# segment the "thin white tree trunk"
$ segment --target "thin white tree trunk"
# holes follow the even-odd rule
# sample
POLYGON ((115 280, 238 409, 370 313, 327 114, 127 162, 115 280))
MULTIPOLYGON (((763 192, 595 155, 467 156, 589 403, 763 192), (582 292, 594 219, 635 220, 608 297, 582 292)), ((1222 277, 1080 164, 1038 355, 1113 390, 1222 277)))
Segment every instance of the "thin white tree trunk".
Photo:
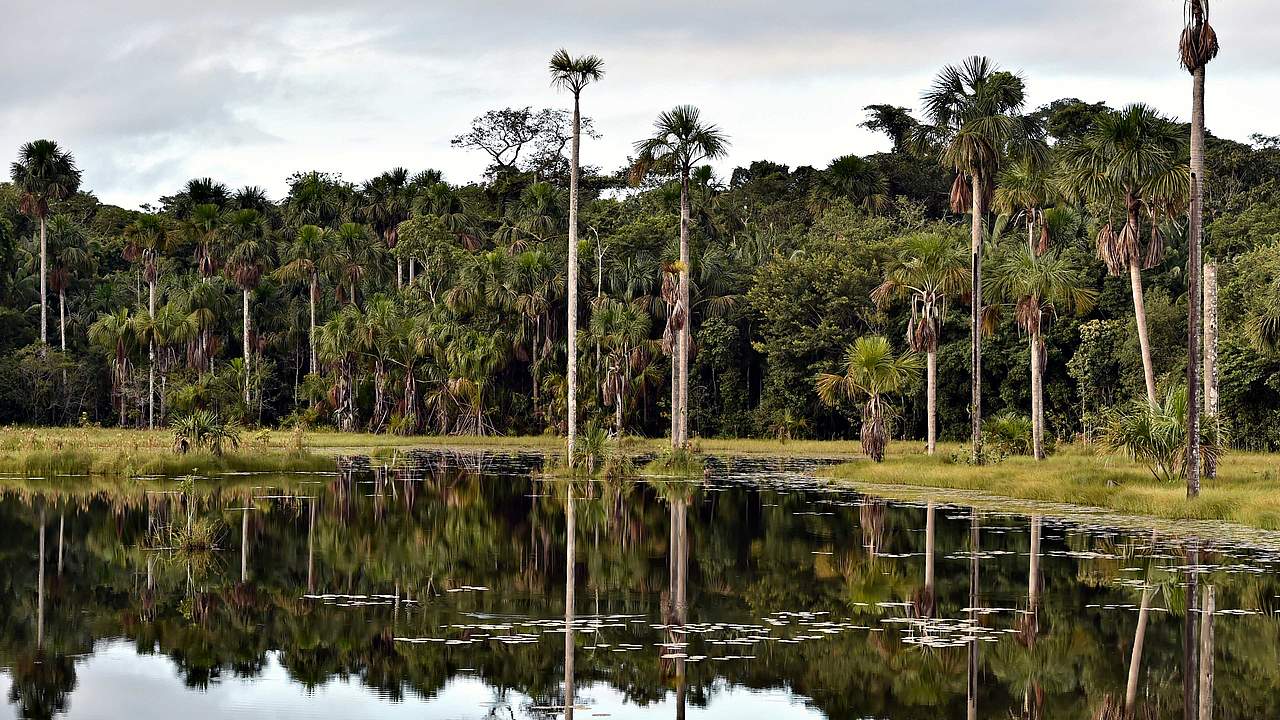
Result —
POLYGON ((1145 304, 1140 266, 1136 258, 1129 263, 1129 271, 1134 310, 1143 367, 1145 387, 1149 404, 1154 408, 1157 403, 1155 382, 1152 357, 1146 319, 1145 304))
POLYGON ((1204 92, 1205 68, 1202 64, 1193 71, 1193 98, 1190 155, 1191 194, 1189 210, 1187 274, 1188 278, 1187 397, 1187 445, 1186 472, 1188 498, 1199 495, 1201 463, 1200 436, 1200 386, 1202 332, 1200 327, 1202 294, 1200 278, 1203 270, 1201 257, 1202 243, 1204 161, 1204 92))
POLYGON ((40 336, 42 345, 47 345, 47 252, 46 229, 46 219, 42 216, 40 220, 40 251, 39 266, 40 278, 39 282, 40 292, 40 336))
POLYGON ((250 403, 250 291, 247 289, 242 290, 243 312, 243 352, 245 379, 244 380, 244 400, 247 407, 250 403))
POLYGON ((972 459, 974 464, 980 463, 982 456, 982 434, 981 329, 982 307, 982 273, 981 260, 983 233, 983 186, 980 178, 976 174, 971 177, 972 202, 971 215, 971 406, 971 427, 972 459))
MULTIPOLYGON (((571 467, 575 464, 575 453, 577 434, 577 392, 578 374, 577 359, 578 294, 578 199, 581 124, 579 96, 575 92, 571 148, 568 246, 568 275, 567 280, 568 294, 567 329, 568 338, 567 379, 568 388, 567 449, 568 462, 571 467)), ((566 691, 570 696, 573 689, 566 686, 566 691)), ((566 702, 567 707, 573 703, 566 702)))
POLYGON ((1043 390, 1042 342, 1038 332, 1031 335, 1031 370, 1033 430, 1033 452, 1036 460, 1042 460, 1046 457, 1044 435, 1043 396, 1043 390))
POLYGON ((149 362, 148 375, 148 429, 154 429, 155 421, 155 378, 156 374, 155 359, 155 347, 154 328, 156 308, 156 283, 153 279, 148 284, 148 312, 154 327, 148 344, 148 358, 149 362))
MULTIPOLYGON (((1218 422, 1219 407, 1218 354, 1218 270, 1216 262, 1206 261, 1203 270, 1204 352, 1204 413, 1216 426, 1218 422)), ((1217 471, 1216 460, 1207 456, 1204 460, 1204 476, 1210 478, 1216 477, 1217 471)))
POLYGON ((248 580, 248 567, 249 545, 248 541, 249 521, 249 510, 242 511, 241 564, 241 582, 245 584, 248 580))
POLYGON ((937 431, 937 353, 935 349, 927 352, 927 454, 932 455, 936 454, 937 431))
POLYGON ((1152 587, 1146 586, 1143 590, 1134 642, 1129 665, 1124 708, 1126 717, 1132 717, 1135 710, 1138 686, 1138 678, 1140 671, 1143 648, 1153 592, 1152 587))
POLYGON ((931 500, 927 502, 926 521, 925 577, 924 582, 926 593, 931 596, 934 592, 935 578, 935 549, 936 527, 935 518, 936 514, 934 502, 931 500))
POLYGON ((1028 608, 1030 612, 1036 612, 1039 604, 1040 572, 1041 517, 1037 515, 1031 517, 1028 589, 1028 608))
POLYGON ((688 445, 688 371, 693 313, 690 304, 690 274, 691 266, 689 240, 690 207, 689 192, 689 173, 687 167, 682 171, 681 184, 680 213, 680 262, 679 299, 685 310, 686 318, 680 333, 681 340, 678 357, 679 371, 679 434, 678 447, 683 448, 688 445))
POLYGON ((65 302, 65 290, 60 288, 58 293, 59 305, 59 320, 60 348, 61 352, 65 354, 66 350, 66 325, 65 302))

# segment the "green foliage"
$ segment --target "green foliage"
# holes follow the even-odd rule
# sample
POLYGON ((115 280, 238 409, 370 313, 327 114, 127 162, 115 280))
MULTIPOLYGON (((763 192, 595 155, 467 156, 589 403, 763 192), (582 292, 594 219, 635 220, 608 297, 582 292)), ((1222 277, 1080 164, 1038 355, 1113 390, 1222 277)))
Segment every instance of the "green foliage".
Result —
POLYGON ((176 417, 172 423, 175 453, 185 454, 193 449, 207 450, 220 457, 226 449, 236 449, 240 446, 241 431, 238 424, 207 410, 195 410, 188 414, 176 417))
MULTIPOLYGON (((1152 407, 1144 400, 1133 401, 1130 405, 1109 411, 1106 426, 1101 437, 1102 446, 1111 451, 1120 451, 1137 461, 1146 465, 1154 477, 1164 482, 1176 482, 1182 478, 1186 460, 1187 444, 1187 389, 1183 386, 1170 389, 1158 406, 1152 407)), ((1205 458, 1217 458, 1222 452, 1219 435, 1213 417, 1203 417, 1201 423, 1201 452, 1205 458)))
POLYGON ((982 428, 985 446, 993 453, 1003 457, 1014 455, 1030 455, 1032 451, 1032 423, 1029 417, 1016 414, 1009 411, 1005 411, 984 419, 982 428))

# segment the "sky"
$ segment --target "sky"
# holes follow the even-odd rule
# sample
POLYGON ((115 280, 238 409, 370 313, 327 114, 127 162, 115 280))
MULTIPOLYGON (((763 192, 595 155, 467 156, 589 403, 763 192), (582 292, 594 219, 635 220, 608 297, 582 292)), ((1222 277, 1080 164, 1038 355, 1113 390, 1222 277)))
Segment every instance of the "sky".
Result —
MULTIPOLYGON (((584 92, 583 107, 603 137, 583 143, 583 163, 618 168, 661 110, 692 103, 730 136, 732 147, 719 172, 757 160, 823 167, 835 156, 887 150, 889 140, 858 127, 868 103, 890 103, 918 109, 920 96, 940 67, 978 53, 1026 76, 1031 108, 1064 96, 1121 105, 1139 100, 1183 119, 1190 113, 1190 79, 1176 61, 1183 0, 982 0, 970 3, 936 0, 562 0, 555 2, 500 0, 218 0, 6 0, 6 33, 0 44, 0 159, 9 162, 24 141, 47 136, 70 148, 83 171, 84 185, 103 201, 133 208, 173 193, 189 178, 211 176, 232 186, 261 185, 279 200, 293 171, 325 170, 357 183, 394 166, 441 169, 452 183, 478 180, 488 160, 482 153, 450 147, 449 141, 485 110, 509 106, 567 107, 570 99, 550 86, 546 60, 558 47, 604 57, 607 76, 584 92)), ((1217 135, 1245 142, 1254 133, 1280 135, 1280 54, 1273 36, 1280 25, 1280 4, 1274 0, 1212 0, 1211 17, 1224 49, 1208 70, 1207 125, 1217 135)))

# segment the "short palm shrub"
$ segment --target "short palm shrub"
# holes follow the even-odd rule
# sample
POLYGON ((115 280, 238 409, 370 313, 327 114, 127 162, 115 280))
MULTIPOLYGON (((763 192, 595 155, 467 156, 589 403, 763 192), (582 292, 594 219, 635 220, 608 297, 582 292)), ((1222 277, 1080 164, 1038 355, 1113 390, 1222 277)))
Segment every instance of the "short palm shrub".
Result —
MULTIPOLYGON (((1145 400, 1136 400, 1127 406, 1111 410, 1106 416, 1106 422, 1101 439, 1102 447, 1113 452, 1123 452, 1131 458, 1146 465, 1156 479, 1165 482, 1175 482, 1184 476, 1187 448, 1187 393, 1185 387, 1175 387, 1167 392, 1162 402, 1151 408, 1145 400)), ((1211 417, 1202 417, 1200 429, 1201 437, 1201 452, 1204 458, 1216 461, 1222 454, 1221 440, 1216 421, 1211 417)))
POLYGON ((175 452, 184 454, 192 450, 206 450, 216 455, 222 455, 227 448, 234 449, 239 447, 241 435, 240 427, 235 421, 224 419, 214 412, 206 410, 195 410, 190 413, 176 417, 172 423, 175 452))

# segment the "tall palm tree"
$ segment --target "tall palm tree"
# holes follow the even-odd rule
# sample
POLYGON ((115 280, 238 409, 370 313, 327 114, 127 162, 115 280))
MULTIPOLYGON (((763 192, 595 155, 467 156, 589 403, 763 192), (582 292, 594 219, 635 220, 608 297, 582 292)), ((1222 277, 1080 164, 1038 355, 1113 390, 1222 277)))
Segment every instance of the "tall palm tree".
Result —
POLYGON ((232 245, 227 257, 226 270, 229 279, 242 291, 242 339, 245 374, 243 393, 246 406, 251 402, 251 323, 250 300, 252 292, 256 289, 272 261, 273 248, 267 233, 265 220, 255 209, 232 211, 227 220, 227 229, 232 245))
POLYGON ((127 308, 120 308, 113 313, 101 315, 89 328, 89 340, 108 356, 112 365, 112 386, 119 410, 119 425, 124 426, 126 405, 124 391, 128 378, 132 355, 137 343, 135 318, 131 316, 127 308))
POLYGON ((1043 402, 1043 378, 1046 353, 1044 334, 1048 324, 1060 309, 1075 312, 1085 312, 1092 307, 1096 294, 1088 285, 1088 278, 1071 257, 1055 249, 1039 255, 1034 247, 1018 247, 998 258, 988 278, 988 288, 995 299, 1013 305, 1015 322, 1029 337, 1031 364, 1031 408, 1034 457, 1039 460, 1045 459, 1043 402))
POLYGON ((220 206, 214 203, 202 203, 193 207, 182 223, 182 231, 195 246, 194 257, 201 278, 211 278, 218 269, 218 253, 221 236, 222 225, 224 217, 220 206))
POLYGON ((819 398, 826 405, 834 406, 842 402, 860 402, 862 419, 861 442, 863 451, 875 462, 882 462, 888 438, 885 415, 888 409, 885 396, 901 393, 918 375, 920 368, 919 357, 913 352, 895 355, 887 339, 879 336, 859 337, 847 350, 841 374, 821 373, 816 377, 816 387, 819 398))
POLYGON ((689 220, 690 216, 690 176, 693 169, 700 162, 725 156, 729 146, 729 139, 718 126, 703 122, 699 109, 689 105, 681 105, 659 115, 654 126, 654 135, 635 143, 638 157, 632 176, 638 179, 654 169, 677 174, 680 182, 680 214, 678 282, 674 295, 675 303, 668 306, 671 329, 675 334, 675 345, 672 420, 672 443, 674 448, 684 448, 688 441, 688 362, 691 343, 690 276, 689 220))
POLYGON ((285 245, 282 259, 283 263, 275 273, 281 279, 307 282, 308 289, 309 329, 309 369, 311 373, 318 373, 316 338, 316 305, 318 298, 320 277, 334 265, 334 248, 327 231, 318 226, 309 224, 301 226, 293 242, 285 245))
MULTIPOLYGON (((398 228, 401 222, 409 218, 412 204, 409 188, 409 173, 404 167, 398 167, 384 173, 366 183, 361 189, 359 213, 369 227, 383 240, 388 251, 394 251, 398 241, 398 228)), ((402 286, 403 268, 402 259, 397 255, 396 264, 396 287, 402 286)))
MULTIPOLYGON (((160 262, 168 244, 170 229, 162 216, 154 214, 143 214, 124 228, 125 247, 124 254, 126 260, 140 262, 142 275, 148 286, 148 317, 154 322, 157 310, 157 286, 160 270, 160 262)), ((156 346, 155 339, 151 338, 148 343, 148 428, 154 428, 155 415, 156 346)))
POLYGON ((572 92, 574 102, 571 146, 568 248, 568 292, 567 327, 568 343, 567 366, 568 402, 567 456, 570 466, 574 465, 577 428, 577 372, 578 272, 578 220, 581 128, 580 97, 582 90, 590 83, 602 79, 604 72, 602 58, 595 55, 573 57, 563 48, 554 53, 549 63, 553 86, 572 92))
MULTIPOLYGON (((1190 151, 1190 177, 1191 195, 1189 211, 1188 264, 1188 356, 1187 371, 1188 393, 1188 428, 1187 497, 1195 497, 1199 494, 1200 472, 1200 454, 1199 439, 1200 408, 1197 393, 1200 382, 1201 304, 1201 261, 1205 133, 1204 98, 1206 65, 1219 53, 1219 42, 1215 31, 1208 21, 1208 0, 1185 0, 1184 9, 1186 23, 1180 38, 1180 58, 1182 66, 1192 74, 1193 82, 1190 151)), ((1206 365, 1204 369, 1206 413, 1216 417, 1216 353, 1210 351, 1210 343, 1216 343, 1216 337, 1204 336, 1206 365)), ((1205 322, 1206 331, 1210 324, 1205 322)))
POLYGON ((81 175, 70 152, 63 149, 53 140, 41 139, 26 143, 20 147, 18 160, 11 163, 11 178, 21 194, 20 211, 26 216, 38 220, 40 229, 39 271, 40 275, 40 339, 42 344, 47 344, 47 222, 51 203, 65 200, 74 194, 79 187, 81 175))
POLYGON ((1123 213, 1124 224, 1118 233, 1109 219, 1097 234, 1097 251, 1112 275, 1129 274, 1148 402, 1153 408, 1157 402, 1152 356, 1147 326, 1141 270, 1159 264, 1163 259, 1163 238, 1158 227, 1161 221, 1171 217, 1187 196, 1188 172, 1184 154, 1186 145, 1175 125, 1146 105, 1134 104, 1121 110, 1098 117, 1092 128, 1079 139, 1063 143, 1061 188, 1083 199, 1104 205, 1109 212, 1116 207, 1123 213), (1141 245, 1144 214, 1150 235, 1145 252, 1141 245))
POLYGON ((929 125, 920 129, 922 145, 936 146, 943 165, 957 173, 951 192, 952 212, 971 214, 971 287, 971 426, 973 463, 981 462, 982 381, 981 377, 982 255, 985 216, 992 199, 994 182, 1005 158, 1013 151, 1025 156, 1033 156, 1043 151, 1043 143, 1032 122, 1018 114, 1025 102, 1025 84, 1019 75, 1000 70, 989 58, 972 56, 959 65, 944 66, 923 98, 929 125))
POLYGON ((58 298, 59 312, 59 334, 61 351, 66 353, 66 292, 77 273, 84 271, 92 272, 96 265, 93 254, 88 246, 89 238, 85 228, 65 215, 55 215, 50 219, 48 228, 51 259, 49 275, 49 281, 51 288, 58 298))
POLYGON ((936 453, 937 431, 937 351, 948 298, 964 292, 969 274, 969 262, 962 242, 947 234, 930 232, 910 235, 899 240, 898 250, 882 284, 873 291, 872 297, 881 307, 896 297, 910 299, 911 316, 907 329, 907 342, 912 351, 926 353, 927 403, 927 454, 936 453))

